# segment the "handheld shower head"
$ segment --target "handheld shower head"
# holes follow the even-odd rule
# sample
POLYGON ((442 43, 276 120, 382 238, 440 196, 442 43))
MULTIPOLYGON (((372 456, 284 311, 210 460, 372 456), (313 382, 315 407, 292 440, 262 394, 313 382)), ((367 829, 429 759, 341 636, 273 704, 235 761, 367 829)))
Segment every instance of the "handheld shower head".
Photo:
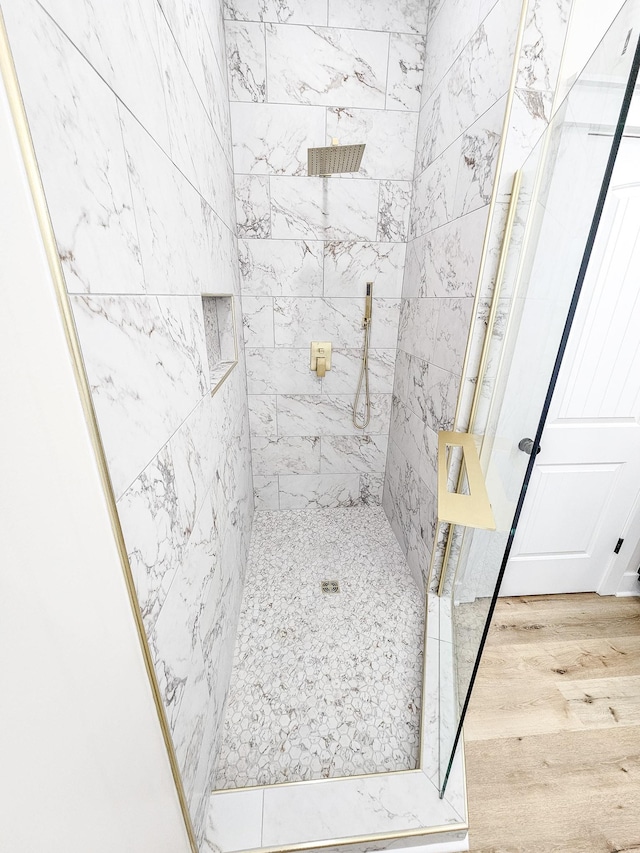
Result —
POLYGON ((373 282, 367 282, 366 285, 365 310, 364 316, 365 322, 370 322, 372 314, 372 298, 373 282))

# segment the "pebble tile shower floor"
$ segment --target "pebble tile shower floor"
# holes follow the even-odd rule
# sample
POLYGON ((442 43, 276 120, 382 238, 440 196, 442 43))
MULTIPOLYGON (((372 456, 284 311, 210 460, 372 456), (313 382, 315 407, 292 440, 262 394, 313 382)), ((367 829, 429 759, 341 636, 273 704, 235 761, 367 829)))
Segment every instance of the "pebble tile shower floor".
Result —
POLYGON ((342 509, 261 512, 256 514, 216 781, 217 789, 412 769, 416 768, 418 755, 424 608, 422 598, 381 507, 357 507, 342 509), (338 581, 340 593, 324 594, 320 586, 324 580, 338 581))

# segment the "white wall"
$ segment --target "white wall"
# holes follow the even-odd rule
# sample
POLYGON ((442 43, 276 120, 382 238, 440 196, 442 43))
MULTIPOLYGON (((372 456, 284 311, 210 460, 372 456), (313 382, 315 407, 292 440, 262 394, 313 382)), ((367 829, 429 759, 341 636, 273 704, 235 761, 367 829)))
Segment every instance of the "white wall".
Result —
POLYGON ((74 375, 30 197, 4 87, 0 83, 0 184, 4 189, 0 211, 0 387, 2 395, 0 430, 0 664, 2 696, 0 707, 0 849, 12 853, 115 853, 181 853, 190 849, 166 753, 74 375))

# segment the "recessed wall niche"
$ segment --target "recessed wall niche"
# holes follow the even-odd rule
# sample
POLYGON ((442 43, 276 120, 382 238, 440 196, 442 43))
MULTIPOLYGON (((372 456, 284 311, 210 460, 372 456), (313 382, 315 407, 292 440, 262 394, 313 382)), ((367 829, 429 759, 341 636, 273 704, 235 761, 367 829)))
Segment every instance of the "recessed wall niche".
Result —
POLYGON ((227 377, 237 362, 237 346, 233 296, 229 295, 208 294, 202 296, 205 336, 208 360, 211 392, 213 394, 227 377))

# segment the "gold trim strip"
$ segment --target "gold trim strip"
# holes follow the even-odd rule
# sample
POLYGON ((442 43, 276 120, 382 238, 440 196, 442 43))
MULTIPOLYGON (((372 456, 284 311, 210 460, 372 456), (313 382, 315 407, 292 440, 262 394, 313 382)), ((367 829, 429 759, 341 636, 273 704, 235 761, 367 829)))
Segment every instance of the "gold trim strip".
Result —
POLYGON ((116 503, 80 346, 42 182, 3 16, 0 9, 0 72, 5 86, 43 243, 75 375, 82 406, 87 424, 124 578, 130 604, 156 710, 192 853, 199 853, 180 772, 167 720, 139 607, 132 573, 117 511, 116 503))
POLYGON ((456 832, 469 832, 468 821, 459 823, 442 825, 433 827, 404 830, 400 830, 390 833, 383 833, 359 836, 350 836, 309 842, 304 844, 284 846, 252 848, 240 851, 233 851, 233 853, 300 853, 304 851, 320 849, 337 846, 352 846, 357 844, 370 843, 378 841, 391 841, 406 838, 427 837, 437 834, 447 835, 456 832))
POLYGON ((475 439, 471 434, 448 431, 439 431, 438 436, 438 522, 485 529, 495 529, 495 523, 480 464, 475 439), (469 494, 448 491, 447 484, 448 480, 447 447, 458 447, 462 449, 463 455, 459 483, 465 470, 469 486, 469 494))

